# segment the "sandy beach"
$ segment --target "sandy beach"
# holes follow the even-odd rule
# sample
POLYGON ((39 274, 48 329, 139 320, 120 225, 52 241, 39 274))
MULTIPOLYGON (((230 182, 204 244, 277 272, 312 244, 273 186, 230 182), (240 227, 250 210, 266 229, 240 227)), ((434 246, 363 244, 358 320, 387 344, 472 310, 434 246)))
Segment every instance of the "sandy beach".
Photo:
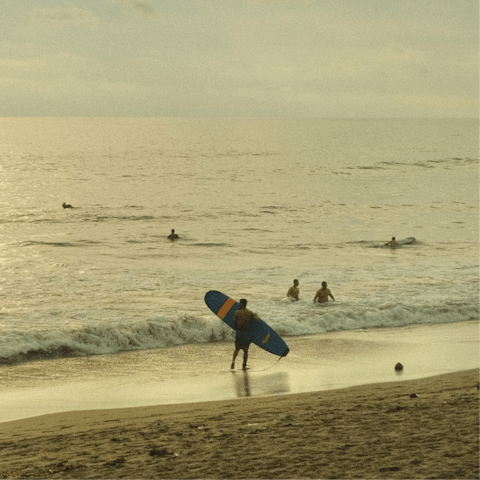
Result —
POLYGON ((427 378, 358 386, 337 390, 197 403, 121 409, 66 412, 1 423, 0 478, 335 478, 479 478, 479 370, 473 369, 427 378))
POLYGON ((231 343, 185 345, 167 349, 157 349, 113 355, 57 359, 26 363, 0 369, 0 383, 2 387, 0 398, 0 423, 45 414, 72 411, 138 407, 235 399, 244 397, 315 392, 400 380, 411 380, 454 372, 479 368, 479 336, 478 321, 429 326, 420 325, 396 329, 358 330, 287 338, 291 352, 277 364, 277 358, 255 346, 250 350, 248 375, 243 375, 240 369, 242 361, 237 361, 237 368, 233 376, 230 369, 233 348, 231 343), (395 372, 393 366, 399 361, 406 367, 400 372, 395 372))
POLYGON ((257 348, 251 351, 250 370, 230 372, 231 344, 194 345, 109 356, 64 359, 27 363, 0 370, 0 478, 390 478, 479 478, 479 383, 478 322, 452 324, 376 330, 359 330, 287 339, 292 352, 278 364, 272 356, 257 348), (400 373, 392 368, 399 360, 405 367, 400 373))

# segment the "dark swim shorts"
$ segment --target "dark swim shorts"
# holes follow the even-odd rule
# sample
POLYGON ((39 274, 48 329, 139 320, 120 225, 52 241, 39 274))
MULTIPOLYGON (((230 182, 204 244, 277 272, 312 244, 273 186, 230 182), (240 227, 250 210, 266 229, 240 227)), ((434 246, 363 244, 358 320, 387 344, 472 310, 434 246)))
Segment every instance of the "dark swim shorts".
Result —
POLYGON ((236 331, 235 345, 237 349, 238 348, 248 347, 253 340, 253 332, 252 332, 248 330, 243 330, 241 331, 236 331))

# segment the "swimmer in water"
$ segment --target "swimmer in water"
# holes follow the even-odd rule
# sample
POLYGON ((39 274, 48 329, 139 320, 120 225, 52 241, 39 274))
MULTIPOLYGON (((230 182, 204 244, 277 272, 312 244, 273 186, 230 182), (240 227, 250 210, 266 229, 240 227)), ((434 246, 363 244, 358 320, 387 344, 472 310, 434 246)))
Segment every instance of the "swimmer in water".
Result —
POLYGON ((397 240, 396 242, 395 237, 392 237, 392 240, 384 245, 389 246, 393 247, 391 248, 396 248, 398 245, 397 240))
POLYGON ((314 298, 314 303, 326 303, 328 300, 329 295, 331 297, 334 302, 335 300, 329 289, 327 288, 327 284, 324 280, 324 282, 322 282, 322 288, 318 290, 314 298))
POLYGON ((175 232, 173 228, 171 231, 171 233, 167 238, 172 241, 177 240, 175 239, 179 239, 179 237, 176 233, 175 235, 175 232))
POLYGON ((287 293, 287 297, 292 299, 296 301, 298 301, 299 293, 299 287, 298 289, 299 281, 296 279, 295 279, 292 287, 290 287, 287 293))

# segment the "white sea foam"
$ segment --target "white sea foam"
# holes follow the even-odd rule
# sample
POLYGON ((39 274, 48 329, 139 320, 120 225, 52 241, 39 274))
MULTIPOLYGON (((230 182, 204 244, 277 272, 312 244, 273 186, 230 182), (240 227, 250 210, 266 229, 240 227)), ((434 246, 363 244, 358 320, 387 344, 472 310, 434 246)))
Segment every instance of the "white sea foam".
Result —
MULTIPOLYGON (((64 357, 110 354, 128 351, 162 348, 185 344, 202 343, 231 342, 234 338, 234 331, 212 314, 199 317, 186 315, 174 320, 163 318, 156 318, 147 321, 115 324, 101 324, 75 329, 40 330, 23 332, 10 331, 0 337, 0 364, 9 365, 28 361, 64 357)), ((416 324, 431 324, 454 323, 478 319, 478 307, 474 305, 433 307, 417 310, 405 305, 395 305, 380 309, 365 309, 362 313, 355 308, 331 302, 327 304, 304 307, 296 312, 277 311, 277 315, 268 315, 268 323, 288 341, 288 337, 346 330, 388 328, 401 327, 416 324)))

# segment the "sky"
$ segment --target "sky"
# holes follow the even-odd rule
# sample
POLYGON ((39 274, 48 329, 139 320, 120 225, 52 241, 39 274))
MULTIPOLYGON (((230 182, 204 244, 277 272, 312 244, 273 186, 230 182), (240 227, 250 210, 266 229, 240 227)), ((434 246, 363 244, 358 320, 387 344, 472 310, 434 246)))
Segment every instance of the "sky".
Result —
POLYGON ((194 117, 355 118, 479 117, 479 1, 474 0, 0 0, 0 117, 20 116, 79 117, 194 117))

